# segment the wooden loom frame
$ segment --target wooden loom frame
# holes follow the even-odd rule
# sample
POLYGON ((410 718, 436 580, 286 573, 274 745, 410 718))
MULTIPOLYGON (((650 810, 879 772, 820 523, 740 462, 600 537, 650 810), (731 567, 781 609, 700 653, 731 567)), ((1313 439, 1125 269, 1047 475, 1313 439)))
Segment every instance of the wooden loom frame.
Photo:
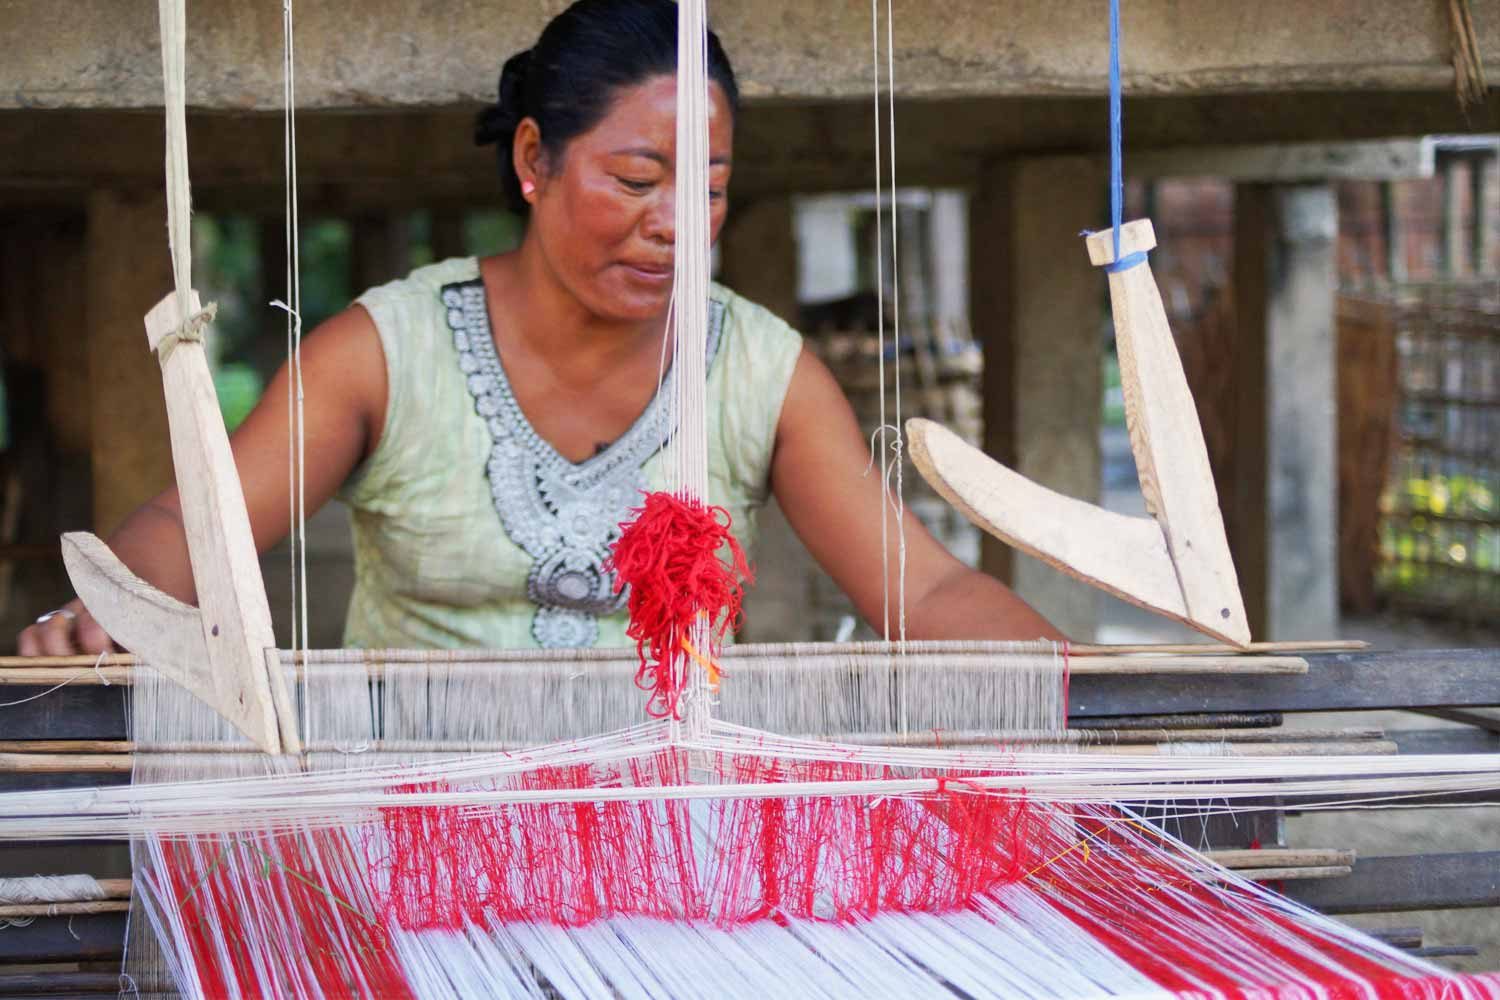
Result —
MULTIPOLYGON (((937 423, 921 418, 906 423, 913 461, 932 487, 979 527, 1016 548, 1113 595, 1244 649, 1251 638, 1201 429, 1160 295, 1145 259, 1108 275, 1127 425, 1149 518, 1125 516, 1052 491, 1003 466, 937 423)), ((1120 258, 1143 255, 1157 245, 1150 220, 1136 220, 1119 228, 1120 258)), ((1086 237, 1091 264, 1106 267, 1116 262, 1111 232, 1107 230, 1086 237)))
MULTIPOLYGON (((922 418, 907 422, 914 462, 936 490, 977 525, 1010 544, 1112 594, 1187 624, 1240 649, 1249 649, 1250 635, 1194 405, 1149 264, 1143 261, 1109 276, 1130 438, 1151 518, 1126 517, 1053 492, 995 462, 942 426, 922 418)), ((78 595, 105 631, 209 705, 268 754, 300 751, 295 714, 275 647, 269 608, 244 498, 215 395, 202 339, 173 336, 184 323, 177 294, 168 294, 145 318, 148 342, 160 357, 185 531, 200 608, 185 605, 137 577, 94 535, 79 531, 62 537, 64 561, 78 595)), ((1157 244, 1149 219, 1121 227, 1120 254, 1143 254, 1157 244)), ((1086 246, 1095 265, 1115 262, 1108 231, 1089 235, 1086 246)), ((197 292, 189 292, 189 310, 200 316, 197 292)))

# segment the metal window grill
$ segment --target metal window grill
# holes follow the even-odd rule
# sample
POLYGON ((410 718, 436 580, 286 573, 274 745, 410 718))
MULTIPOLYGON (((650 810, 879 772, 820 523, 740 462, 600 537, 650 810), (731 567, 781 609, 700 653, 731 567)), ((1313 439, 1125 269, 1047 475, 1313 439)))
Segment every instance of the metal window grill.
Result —
POLYGON ((1388 603, 1468 622, 1500 619, 1500 284, 1492 280, 1481 283, 1402 286, 1392 300, 1390 329, 1394 337, 1397 385, 1393 452, 1380 502, 1377 587, 1388 603))

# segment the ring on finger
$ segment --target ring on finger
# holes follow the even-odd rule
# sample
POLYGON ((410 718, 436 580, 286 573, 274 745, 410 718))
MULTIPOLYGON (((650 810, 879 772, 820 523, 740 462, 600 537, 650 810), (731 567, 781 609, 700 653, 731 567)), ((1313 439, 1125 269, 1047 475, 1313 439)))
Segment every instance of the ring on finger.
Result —
POLYGON ((70 622, 76 621, 78 617, 76 613, 67 608, 50 611, 40 616, 36 619, 35 624, 44 624, 58 617, 64 617, 70 622))

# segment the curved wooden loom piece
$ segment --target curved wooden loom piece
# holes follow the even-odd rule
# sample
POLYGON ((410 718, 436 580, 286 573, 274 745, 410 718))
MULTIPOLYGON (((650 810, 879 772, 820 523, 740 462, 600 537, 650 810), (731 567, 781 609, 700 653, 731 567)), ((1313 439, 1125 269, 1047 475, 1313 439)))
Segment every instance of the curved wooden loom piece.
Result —
MULTIPOLYGON (((1057 493, 1019 475, 930 420, 907 421, 908 444, 914 463, 930 485, 974 523, 1001 540, 1073 576, 1149 610, 1168 616, 1237 647, 1248 645, 1250 635, 1201 429, 1150 265, 1146 262, 1108 276, 1127 424, 1149 518, 1127 517, 1057 493)), ((1150 250, 1156 243, 1150 220, 1137 220, 1120 227, 1121 257, 1150 250)), ((1086 237, 1091 262, 1098 267, 1114 261, 1112 233, 1107 230, 1086 237)))
MULTIPOLYGON (((199 608, 183 604, 132 574, 103 542, 89 533, 72 533, 63 537, 64 560, 72 583, 83 602, 108 633, 159 671, 197 696, 268 753, 296 752, 299 746, 294 713, 281 671, 269 667, 277 662, 270 612, 243 493, 218 405, 202 341, 178 341, 161 361, 175 472, 199 608)), ((176 294, 168 294, 144 318, 151 349, 181 326, 176 294)), ((191 292, 188 306, 196 316, 200 308, 197 292, 191 292)))

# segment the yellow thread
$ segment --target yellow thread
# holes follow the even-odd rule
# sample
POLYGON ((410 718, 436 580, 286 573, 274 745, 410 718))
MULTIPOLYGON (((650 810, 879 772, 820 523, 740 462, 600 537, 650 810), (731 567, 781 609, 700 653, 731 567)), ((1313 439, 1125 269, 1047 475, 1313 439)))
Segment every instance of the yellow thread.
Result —
POLYGON ((721 674, 720 670, 714 661, 698 652, 688 638, 684 635, 681 640, 681 645, 690 657, 699 663, 708 673, 711 688, 717 695, 721 674))

